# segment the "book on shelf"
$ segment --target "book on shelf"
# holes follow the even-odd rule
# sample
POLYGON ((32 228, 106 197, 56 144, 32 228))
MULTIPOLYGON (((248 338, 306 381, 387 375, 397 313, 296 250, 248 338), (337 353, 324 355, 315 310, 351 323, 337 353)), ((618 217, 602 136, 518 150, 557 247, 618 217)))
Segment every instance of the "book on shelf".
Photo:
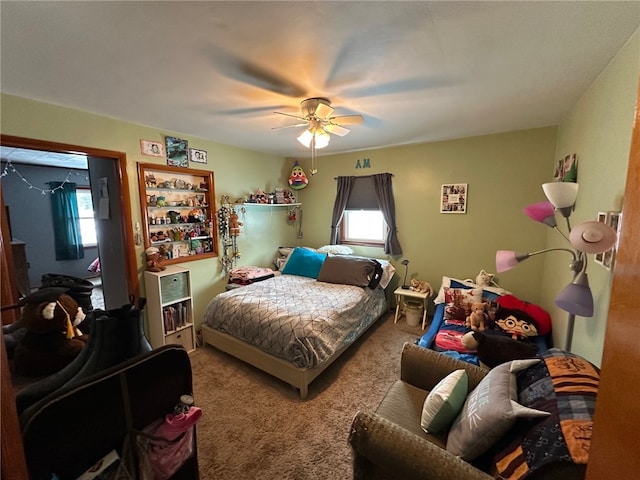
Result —
POLYGON ((165 332, 170 332, 185 326, 188 320, 187 309, 187 301, 164 307, 163 310, 163 319, 165 330, 165 332))

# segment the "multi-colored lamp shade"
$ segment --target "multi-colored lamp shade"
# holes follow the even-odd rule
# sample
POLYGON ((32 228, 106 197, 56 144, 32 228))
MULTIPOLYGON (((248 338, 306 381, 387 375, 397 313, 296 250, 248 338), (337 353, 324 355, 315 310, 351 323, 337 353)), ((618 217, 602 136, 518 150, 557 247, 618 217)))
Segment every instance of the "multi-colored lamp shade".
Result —
POLYGON ((551 202, 547 201, 530 205, 524 208, 523 211, 528 217, 538 222, 543 223, 553 228, 557 227, 557 224, 555 216, 555 207, 551 202))
POLYGON ((566 286, 555 299, 555 302, 558 307, 572 314, 584 317, 593 317, 594 305, 592 293, 589 286, 588 278, 586 272, 579 272, 571 283, 566 286))
POLYGON ((545 195, 551 204, 567 219, 570 215, 576 201, 579 187, 577 183, 569 182, 550 182, 542 185, 543 190, 545 195))

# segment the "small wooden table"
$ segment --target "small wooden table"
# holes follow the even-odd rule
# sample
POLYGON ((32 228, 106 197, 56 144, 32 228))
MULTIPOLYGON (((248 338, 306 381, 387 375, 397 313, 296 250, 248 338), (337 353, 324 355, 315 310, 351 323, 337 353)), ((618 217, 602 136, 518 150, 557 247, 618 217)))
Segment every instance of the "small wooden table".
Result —
POLYGON ((402 297, 406 297, 421 300, 423 304, 422 328, 424 331, 426 322, 427 314, 428 303, 429 293, 423 293, 419 292, 409 289, 403 289, 401 286, 394 291, 394 293, 396 300, 396 308, 394 320, 394 324, 397 323, 400 313, 400 308, 402 301, 402 297))

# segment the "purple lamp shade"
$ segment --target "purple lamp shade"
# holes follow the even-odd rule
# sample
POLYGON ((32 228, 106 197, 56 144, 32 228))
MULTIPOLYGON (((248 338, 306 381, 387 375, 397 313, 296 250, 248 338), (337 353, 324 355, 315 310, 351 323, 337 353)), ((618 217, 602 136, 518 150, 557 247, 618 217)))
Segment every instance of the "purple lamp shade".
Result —
POLYGON ((557 226, 555 215, 555 208, 552 203, 548 201, 544 201, 530 205, 524 208, 523 211, 528 217, 538 222, 543 223, 553 228, 557 226))
POLYGON ((565 287, 556 298, 555 302, 558 307, 572 314, 584 317, 592 317, 594 308, 592 293, 589 286, 587 274, 583 272, 576 276, 572 283, 565 287))

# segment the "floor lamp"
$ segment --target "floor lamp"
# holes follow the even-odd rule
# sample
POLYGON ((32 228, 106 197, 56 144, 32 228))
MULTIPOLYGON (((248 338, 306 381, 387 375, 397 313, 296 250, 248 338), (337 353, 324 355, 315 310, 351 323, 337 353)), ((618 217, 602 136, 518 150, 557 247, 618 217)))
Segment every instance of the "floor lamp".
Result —
POLYGON ((615 230, 602 222, 590 221, 584 222, 572 229, 569 218, 576 200, 578 191, 578 184, 569 182, 553 182, 542 185, 547 201, 534 204, 524 208, 524 213, 532 219, 544 224, 560 233, 568 244, 568 248, 550 248, 529 253, 501 250, 496 253, 496 272, 504 272, 514 267, 521 262, 533 256, 555 251, 566 251, 572 255, 570 269, 573 273, 573 279, 556 297, 555 302, 558 307, 569 313, 566 332, 565 351, 571 350, 575 316, 592 317, 594 308, 593 297, 589 284, 587 273, 587 254, 603 253, 613 247, 617 238, 615 230), (565 220, 567 233, 559 229, 556 220, 556 211, 561 213, 565 220))

